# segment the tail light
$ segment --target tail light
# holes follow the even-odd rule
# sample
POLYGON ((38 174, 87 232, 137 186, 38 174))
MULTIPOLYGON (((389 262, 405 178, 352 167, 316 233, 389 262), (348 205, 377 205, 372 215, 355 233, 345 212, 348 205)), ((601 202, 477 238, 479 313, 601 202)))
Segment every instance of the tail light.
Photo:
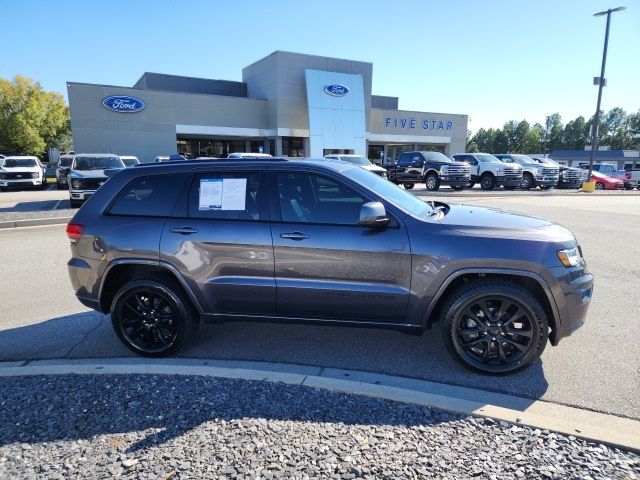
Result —
POLYGON ((77 240, 78 239, 83 235, 85 228, 85 226, 79 224, 69 223, 66 228, 66 233, 68 237, 68 238, 77 240))

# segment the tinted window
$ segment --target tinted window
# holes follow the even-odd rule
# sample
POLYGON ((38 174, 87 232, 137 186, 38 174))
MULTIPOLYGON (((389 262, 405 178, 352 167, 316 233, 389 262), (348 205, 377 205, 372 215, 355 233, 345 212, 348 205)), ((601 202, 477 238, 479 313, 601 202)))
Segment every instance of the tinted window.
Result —
POLYGON ((124 165, 119 157, 75 157, 72 169, 83 171, 110 169, 124 168, 124 165))
POLYGON ((260 173, 242 172, 216 173, 196 175, 190 188, 189 197, 189 217, 232 220, 260 220, 260 203, 268 200, 261 198, 260 173))
POLYGON ((351 189, 331 179, 320 175, 303 173, 279 173, 277 177, 279 198, 282 220, 288 222, 297 222, 327 224, 358 225, 360 208, 367 200, 351 189))
POLYGON ((9 158, 4 160, 4 166, 8 168, 21 167, 34 167, 38 165, 35 159, 13 159, 9 158))
POLYGON ((422 156, 419 153, 411 152, 401 154, 397 165, 404 166, 412 166, 413 164, 422 160, 422 156))
POLYGON ((59 166, 64 167, 70 167, 73 159, 71 158, 62 158, 62 156, 59 160, 59 166))
POLYGON ((184 179, 184 175, 157 175, 137 178, 125 186, 110 209, 108 214, 115 215, 149 216, 154 217, 167 217, 171 215, 181 185, 184 179))

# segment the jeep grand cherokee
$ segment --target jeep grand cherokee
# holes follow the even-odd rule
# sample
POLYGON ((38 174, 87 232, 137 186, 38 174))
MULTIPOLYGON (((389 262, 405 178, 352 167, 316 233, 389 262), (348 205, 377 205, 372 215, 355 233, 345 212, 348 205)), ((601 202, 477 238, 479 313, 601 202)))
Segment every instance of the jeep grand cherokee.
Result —
POLYGON ((249 160, 244 159, 150 164, 119 171, 92 196, 67 225, 72 255, 68 268, 73 287, 81 303, 111 316, 113 326, 122 343, 138 354, 156 356, 171 354, 193 337, 200 321, 253 320, 389 327, 419 333, 439 322, 446 347, 464 366, 487 373, 504 374, 524 369, 540 356, 549 340, 554 345, 583 324, 591 297, 593 280, 574 235, 564 227, 547 221, 488 208, 423 201, 384 179, 355 165, 329 160, 249 160))

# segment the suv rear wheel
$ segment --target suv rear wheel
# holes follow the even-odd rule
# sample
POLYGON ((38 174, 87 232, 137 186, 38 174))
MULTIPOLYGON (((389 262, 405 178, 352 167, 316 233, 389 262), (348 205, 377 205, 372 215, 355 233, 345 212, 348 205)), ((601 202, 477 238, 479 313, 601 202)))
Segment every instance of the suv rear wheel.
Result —
POLYGON ((514 373, 527 367, 539 358, 547 343, 549 326, 547 317, 541 304, 530 292, 514 282, 506 280, 476 280, 463 285, 453 292, 449 301, 443 306, 441 319, 445 344, 456 360, 468 368, 485 373, 501 375, 514 373))
POLYGON ((189 299, 178 285, 165 279, 139 279, 128 282, 116 293, 112 304, 111 315, 113 327, 121 341, 131 350, 140 355, 155 357, 166 356, 178 350, 181 345, 191 337, 197 328, 198 320, 197 315, 189 299))
POLYGON ((435 172, 430 172, 425 178, 424 182, 428 191, 436 191, 438 190, 440 185, 440 181, 438 176, 435 172))
POLYGON ((495 178, 491 173, 484 173, 480 179, 480 183, 482 190, 493 190, 495 186, 496 183, 495 178))

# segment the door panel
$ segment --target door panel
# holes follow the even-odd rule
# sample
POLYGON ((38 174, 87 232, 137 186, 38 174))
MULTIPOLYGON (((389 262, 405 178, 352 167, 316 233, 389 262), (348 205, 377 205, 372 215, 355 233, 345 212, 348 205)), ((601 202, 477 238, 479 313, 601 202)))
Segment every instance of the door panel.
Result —
MULTIPOLYGON (((271 315, 276 314, 276 287, 274 275, 274 260, 270 224, 264 219, 268 217, 265 199, 260 194, 263 174, 240 172, 218 173, 195 175, 189 194, 189 218, 173 219, 165 224, 160 246, 161 260, 169 261, 178 268, 199 298, 205 313, 271 315), (221 181, 246 178, 245 204, 225 210, 217 208, 211 209, 202 206, 199 189, 203 182, 221 181)), ((238 204, 237 194, 232 200, 238 204)), ((237 182, 233 185, 237 193, 237 182)))
POLYGON ((283 222, 272 222, 276 281, 278 296, 278 315, 289 317, 304 317, 398 323, 404 323, 410 290, 411 270, 410 246, 404 225, 395 221, 393 227, 375 229, 357 226, 360 206, 369 200, 336 181, 317 174, 278 174, 277 186, 283 222))

